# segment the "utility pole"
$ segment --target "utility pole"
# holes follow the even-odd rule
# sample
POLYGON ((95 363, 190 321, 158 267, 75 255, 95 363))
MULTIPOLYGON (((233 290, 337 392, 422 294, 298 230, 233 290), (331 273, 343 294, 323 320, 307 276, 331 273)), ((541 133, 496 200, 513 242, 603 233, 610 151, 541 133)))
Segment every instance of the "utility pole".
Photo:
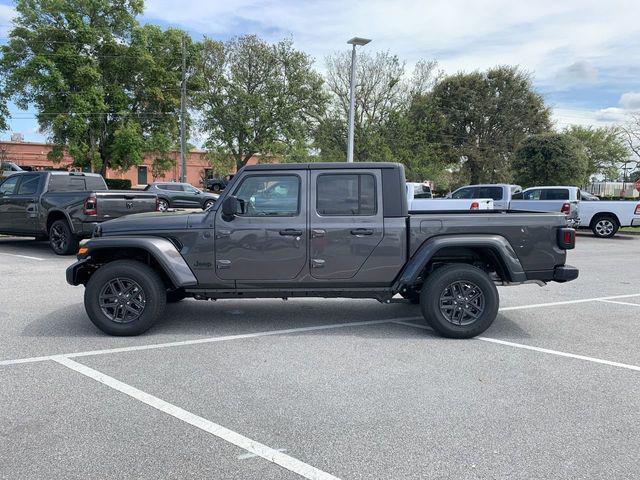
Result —
POLYGON ((181 168, 181 182, 185 183, 187 178, 186 169, 186 122, 185 118, 186 114, 186 50, 185 39, 183 35, 182 40, 182 68, 181 89, 180 112, 180 146, 181 168))

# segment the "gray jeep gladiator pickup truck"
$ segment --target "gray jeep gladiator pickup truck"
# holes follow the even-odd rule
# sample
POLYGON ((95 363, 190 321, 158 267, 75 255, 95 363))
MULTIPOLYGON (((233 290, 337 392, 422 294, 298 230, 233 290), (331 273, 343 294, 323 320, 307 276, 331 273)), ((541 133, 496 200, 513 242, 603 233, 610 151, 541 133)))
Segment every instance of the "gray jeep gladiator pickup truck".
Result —
POLYGON ((565 265, 566 251, 575 245, 575 230, 566 227, 566 217, 559 213, 493 212, 408 212, 403 166, 392 163, 314 163, 247 166, 240 170, 215 206, 203 212, 184 214, 138 214, 98 225, 92 238, 81 243, 77 262, 66 270, 68 284, 85 284, 85 308, 92 322, 104 332, 115 335, 136 335, 148 330, 162 314, 166 303, 192 297, 196 299, 318 297, 372 298, 388 304, 397 293, 412 303, 419 303, 425 320, 441 335, 456 338, 474 337, 488 328, 497 316, 499 301, 496 285, 569 281, 578 277, 578 269, 565 265))
POLYGON ((131 191, 108 190, 105 180, 98 174, 56 171, 24 172, 14 173, 0 183, 0 234, 7 234, 15 236, 31 236, 40 239, 48 239, 52 250, 59 255, 68 255, 77 253, 79 239, 91 236, 96 223, 129 214, 156 211, 157 195, 150 193, 131 191))

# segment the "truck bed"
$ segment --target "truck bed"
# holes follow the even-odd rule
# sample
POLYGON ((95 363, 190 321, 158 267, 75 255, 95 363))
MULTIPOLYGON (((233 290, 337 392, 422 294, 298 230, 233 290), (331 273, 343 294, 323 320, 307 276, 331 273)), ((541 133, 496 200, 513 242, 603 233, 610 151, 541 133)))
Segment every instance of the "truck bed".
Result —
POLYGON ((565 252, 556 247, 552 250, 542 251, 535 246, 542 238, 551 245, 557 245, 557 228, 566 226, 566 216, 559 213, 508 211, 495 211, 410 213, 408 220, 409 236, 408 243, 410 258, 424 242, 433 237, 446 235, 463 236, 471 236, 475 234, 490 234, 504 237, 516 251, 517 256, 526 271, 535 271, 564 264, 566 257, 565 252))

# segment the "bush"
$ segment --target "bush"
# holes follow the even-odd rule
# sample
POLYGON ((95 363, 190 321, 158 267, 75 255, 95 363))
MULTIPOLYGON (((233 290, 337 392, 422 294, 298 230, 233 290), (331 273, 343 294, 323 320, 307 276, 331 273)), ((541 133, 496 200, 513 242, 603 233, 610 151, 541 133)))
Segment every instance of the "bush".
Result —
POLYGON ((131 181, 126 179, 105 179, 108 189, 113 190, 127 190, 131 189, 132 185, 131 181))

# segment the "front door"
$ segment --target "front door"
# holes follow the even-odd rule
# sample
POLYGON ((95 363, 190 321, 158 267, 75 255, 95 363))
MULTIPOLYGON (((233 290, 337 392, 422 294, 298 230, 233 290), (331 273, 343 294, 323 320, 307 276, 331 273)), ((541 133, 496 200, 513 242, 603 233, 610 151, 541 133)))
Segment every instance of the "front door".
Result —
POLYGON ((244 280, 283 281, 294 279, 305 267, 307 260, 307 241, 308 235, 306 202, 301 201, 307 197, 307 182, 308 172, 304 170, 293 170, 286 173, 279 172, 271 174, 258 172, 246 176, 231 194, 244 203, 244 212, 231 219, 223 218, 221 207, 217 212, 215 224, 215 249, 217 274, 221 279, 236 280, 240 282, 244 280))
POLYGON ((343 173, 339 170, 320 170, 311 172, 310 233, 311 240, 310 257, 310 270, 313 277, 319 279, 346 279, 354 277, 384 236, 381 188, 381 179, 379 170, 359 170, 355 173, 343 173))
POLYGON ((0 185, 0 232, 15 232, 13 221, 13 198, 17 191, 17 187, 20 175, 15 175, 5 180, 0 185))
POLYGON ((42 176, 31 174, 25 174, 21 176, 16 192, 11 198, 12 207, 10 216, 14 231, 21 233, 37 233, 38 200, 39 186, 42 176))

